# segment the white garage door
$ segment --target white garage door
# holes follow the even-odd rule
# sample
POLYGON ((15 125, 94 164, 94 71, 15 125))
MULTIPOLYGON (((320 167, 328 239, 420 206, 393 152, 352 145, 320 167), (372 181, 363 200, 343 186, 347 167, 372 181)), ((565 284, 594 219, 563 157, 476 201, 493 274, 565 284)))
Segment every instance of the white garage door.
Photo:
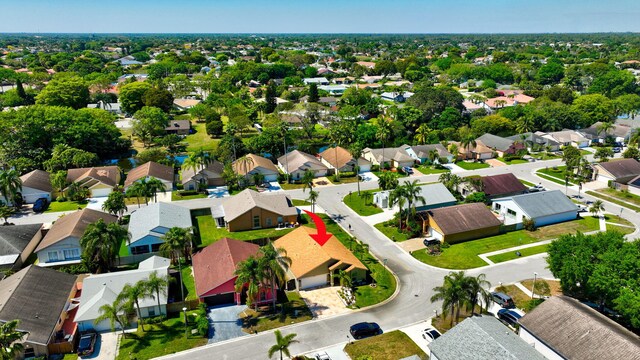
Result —
POLYGON ((37 199, 41 198, 45 198, 50 201, 51 201, 49 193, 32 193, 28 194, 23 194, 23 198, 25 203, 30 204, 35 203, 37 199))
POLYGON ((301 283, 300 285, 300 289, 306 289, 315 287, 326 286, 328 277, 326 273, 321 275, 307 277, 300 279, 301 283))
POLYGON ((429 236, 439 240, 441 240, 443 239, 443 235, 434 229, 435 228, 430 227, 429 228, 429 236))
POLYGON ((367 165, 363 165, 359 166, 359 173, 367 172, 371 170, 371 165, 369 164, 365 164, 367 165))
POLYGON ((92 189, 91 192, 92 197, 106 197, 111 193, 112 189, 111 189, 105 188, 107 189, 92 189))
POLYGON ((277 181, 278 177, 278 175, 277 174, 273 174, 271 175, 265 175, 265 180, 266 182, 270 182, 277 181))

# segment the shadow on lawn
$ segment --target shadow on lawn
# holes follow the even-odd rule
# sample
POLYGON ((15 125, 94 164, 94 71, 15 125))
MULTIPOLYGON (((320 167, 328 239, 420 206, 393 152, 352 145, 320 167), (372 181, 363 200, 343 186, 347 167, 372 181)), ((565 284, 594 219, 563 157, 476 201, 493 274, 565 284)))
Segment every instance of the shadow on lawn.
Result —
POLYGON ((148 330, 144 332, 140 329, 135 333, 127 333, 120 345, 119 351, 131 354, 136 354, 150 347, 152 343, 161 344, 169 343, 179 337, 184 337, 184 326, 183 322, 176 322, 169 326, 164 324, 146 325, 144 327, 148 330))

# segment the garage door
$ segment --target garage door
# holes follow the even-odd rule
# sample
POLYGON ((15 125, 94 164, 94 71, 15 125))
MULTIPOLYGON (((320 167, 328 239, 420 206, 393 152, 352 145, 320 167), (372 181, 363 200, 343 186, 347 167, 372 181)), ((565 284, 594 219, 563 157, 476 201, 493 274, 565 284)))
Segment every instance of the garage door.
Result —
POLYGON ((265 180, 266 182, 270 182, 277 181, 278 175, 276 174, 272 174, 274 175, 267 175, 265 176, 265 180))
POLYGON ((323 274, 321 275, 306 277, 299 280, 301 280, 300 289, 304 289, 323 286, 326 286, 328 282, 328 278, 327 274, 323 274))
POLYGON ((231 304, 235 303, 234 294, 232 291, 231 293, 221 294, 207 297, 204 299, 207 306, 214 306, 226 304, 231 304))
POLYGON ((112 189, 108 189, 92 189, 91 192, 92 197, 106 197, 111 193, 112 189))
POLYGON ((24 203, 31 204, 35 203, 37 199, 41 198, 45 198, 49 201, 51 201, 49 193, 33 193, 29 194, 23 194, 24 203))

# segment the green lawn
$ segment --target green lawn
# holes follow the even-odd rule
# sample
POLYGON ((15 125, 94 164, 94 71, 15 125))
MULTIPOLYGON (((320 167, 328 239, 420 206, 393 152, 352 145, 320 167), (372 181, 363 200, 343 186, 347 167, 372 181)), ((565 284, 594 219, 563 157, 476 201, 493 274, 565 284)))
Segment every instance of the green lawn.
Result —
POLYGON ((211 215, 196 216, 198 230, 201 242, 199 247, 204 247, 226 237, 242 241, 269 238, 273 240, 282 236, 288 233, 293 229, 276 230, 275 228, 251 230, 246 231, 230 232, 224 228, 218 228, 215 221, 211 215))
POLYGON ((340 181, 334 181, 334 177, 333 176, 329 176, 327 177, 332 184, 337 185, 351 183, 356 183, 358 180, 359 179, 355 176, 342 177, 341 176, 340 181))
MULTIPOLYGON (((383 173, 388 171, 372 171, 372 173, 378 177, 383 173)), ((398 178, 403 178, 409 176, 405 174, 403 174, 396 172, 392 172, 398 176, 398 178)))
MULTIPOLYGON (((561 185, 565 185, 565 177, 564 175, 566 170, 566 166, 558 166, 556 167, 540 169, 536 172, 536 175, 553 182, 557 183, 561 185)), ((573 179, 569 179, 569 185, 576 185, 572 180, 573 179)))
POLYGON ((446 168, 435 168, 432 166, 425 165, 421 165, 416 169, 420 172, 425 175, 436 174, 443 173, 451 171, 450 170, 446 168))
POLYGON ((619 198, 609 196, 599 192, 593 191, 586 191, 586 193, 592 196, 608 201, 632 210, 636 212, 640 211, 640 207, 632 205, 619 199, 619 198))
MULTIPOLYGON (((191 335, 191 329, 195 328, 195 321, 190 321, 187 334, 185 337, 185 326, 183 317, 171 318, 158 325, 145 325, 146 332, 142 331, 139 327, 136 333, 129 333, 121 340, 116 360, 129 360, 134 358, 138 360, 145 360, 186 350, 201 346, 207 344, 207 339, 198 335, 191 335)), ((196 312, 189 312, 191 319, 191 315, 196 312)))
POLYGON ((244 311, 241 315, 243 322, 243 331, 248 333, 261 332, 296 323, 307 321, 312 319, 312 314, 304 301, 296 291, 286 292, 287 301, 284 305, 286 310, 282 313, 279 308, 276 313, 271 313, 264 315, 251 309, 244 311))
POLYGON ((125 257, 130 255, 129 252, 129 250, 127 246, 127 241, 125 240, 121 242, 119 248, 119 254, 117 254, 121 257, 125 257))
POLYGON ((292 199, 292 204, 295 206, 307 206, 311 205, 311 202, 307 201, 308 200, 292 199))
POLYGON ((52 201, 49 205, 45 213, 47 213, 78 210, 80 208, 84 208, 87 206, 88 202, 80 203, 73 201, 66 201, 64 202, 52 201))
POLYGON ((399 231, 397 224, 390 224, 388 227, 385 222, 374 225, 375 228, 382 232, 386 237, 393 241, 400 242, 407 240, 409 237, 408 235, 399 231))
POLYGON ((636 205, 640 206, 640 196, 631 193, 627 191, 621 191, 609 188, 601 189, 596 191, 608 196, 613 197, 626 202, 636 205))
POLYGON ((179 191, 173 191, 171 194, 171 201, 178 201, 195 199, 202 198, 206 198, 207 196, 208 195, 200 193, 193 195, 180 196, 179 191))
POLYGON ((592 152, 584 149, 580 149, 580 154, 584 156, 584 155, 588 155, 592 154, 592 152))
POLYGON ((292 183, 288 183, 284 182, 286 183, 281 183, 279 184, 282 189, 287 190, 303 189, 306 186, 303 184, 292 183))
MULTIPOLYGON (((369 285, 365 285, 357 287, 355 292, 356 300, 355 307, 360 308, 376 304, 381 302, 388 298, 395 292, 396 286, 396 282, 395 277, 391 274, 387 268, 368 252, 354 252, 355 256, 369 269, 372 277, 375 281, 377 287, 372 287, 369 285)), ((353 251, 356 247, 356 242, 354 238, 341 229, 342 228, 325 214, 317 214, 323 219, 328 231, 338 238, 344 246, 353 251)), ((315 227, 314 222, 308 221, 310 227, 315 227)), ((302 217, 308 219, 307 214, 302 217)))
POLYGON ((488 257, 492 261, 495 263, 498 263, 515 259, 520 257, 524 257, 537 254, 546 252, 547 250, 548 244, 539 245, 531 247, 518 250, 521 254, 521 256, 518 256, 515 251, 500 254, 488 257))
POLYGON ((523 184, 528 187, 532 187, 536 185, 532 183, 522 179, 519 179, 519 181, 523 184))
POLYGON ((78 355, 75 353, 71 353, 69 354, 65 354, 62 360, 76 360, 78 359, 78 355))
POLYGON ((538 153, 536 154, 532 154, 531 156, 539 160, 549 160, 561 158, 561 157, 556 155, 552 153, 538 153))
POLYGON ((510 160, 508 161, 503 158, 500 157, 496 159, 508 165, 509 165, 528 163, 528 161, 523 159, 516 159, 510 160))
POLYGON ((360 197, 357 192, 353 192, 343 198, 344 203, 348 206, 360 216, 368 216, 384 212, 383 210, 375 206, 371 202, 373 197, 373 193, 380 190, 365 190, 361 192, 360 197), (368 198, 362 196, 364 193, 371 194, 368 198))
POLYGON ((455 164, 462 168, 466 170, 476 170, 480 169, 489 168, 490 166, 489 164, 477 162, 471 162, 459 161, 455 164))
POLYGON ((344 349, 351 359, 358 359, 368 355, 371 359, 378 360, 396 360, 414 355, 418 355, 423 360, 428 359, 428 357, 409 336, 398 330, 380 335, 367 338, 362 340, 354 341, 346 345, 344 349))
POLYGON ((425 250, 414 251, 412 254, 415 258, 430 265, 450 269, 466 269, 479 267, 487 265, 478 255, 499 250, 532 243, 544 240, 554 239, 561 235, 580 231, 584 233, 597 230, 599 229, 599 222, 597 218, 588 216, 578 220, 542 227, 533 232, 524 230, 520 230, 494 236, 451 245, 449 248, 445 248, 440 255, 436 256, 428 254, 425 250))
POLYGON ((181 269, 183 287, 184 285, 185 296, 186 300, 194 300, 198 298, 195 287, 195 282, 194 278, 192 274, 192 266, 188 266, 181 269))
POLYGON ((198 123, 192 122, 192 126, 195 131, 195 133, 186 136, 185 141, 188 145, 186 151, 191 152, 196 151, 202 149, 206 151, 212 151, 216 149, 220 139, 212 139, 206 132, 206 127, 205 123, 198 123))

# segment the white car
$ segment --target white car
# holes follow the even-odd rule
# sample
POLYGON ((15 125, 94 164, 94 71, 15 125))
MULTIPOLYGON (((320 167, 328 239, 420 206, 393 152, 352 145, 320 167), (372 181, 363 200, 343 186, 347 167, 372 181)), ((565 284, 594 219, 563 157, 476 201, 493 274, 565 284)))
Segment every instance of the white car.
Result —
POLYGON ((315 355, 315 359, 318 360, 331 360, 330 356, 325 352, 323 352, 315 355))
POLYGON ((421 333, 422 337, 429 342, 430 342, 436 339, 441 336, 441 333, 437 330, 433 328, 425 328, 421 333))

